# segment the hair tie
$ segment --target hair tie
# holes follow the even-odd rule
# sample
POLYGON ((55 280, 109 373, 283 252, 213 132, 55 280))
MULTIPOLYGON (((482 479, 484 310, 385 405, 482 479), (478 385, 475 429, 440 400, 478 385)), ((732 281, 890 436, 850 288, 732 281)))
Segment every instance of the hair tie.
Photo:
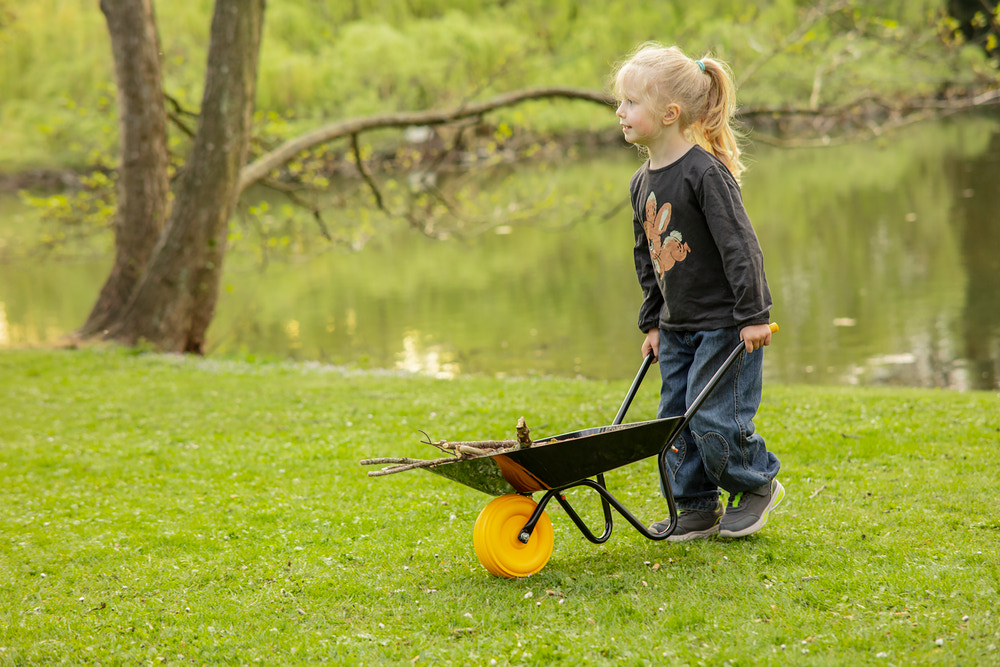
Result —
POLYGON ((703 73, 707 70, 706 69, 705 65, 702 60, 696 60, 695 62, 703 73))

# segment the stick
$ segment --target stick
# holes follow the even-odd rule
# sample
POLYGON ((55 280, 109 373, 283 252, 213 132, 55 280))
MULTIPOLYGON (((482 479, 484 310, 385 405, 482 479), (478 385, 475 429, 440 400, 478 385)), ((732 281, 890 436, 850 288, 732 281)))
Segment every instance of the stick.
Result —
POLYGON ((424 460, 422 459, 417 459, 401 457, 382 457, 378 458, 366 459, 359 461, 359 465, 399 464, 408 464, 424 460))
POLYGON ((456 460, 455 458, 450 457, 433 460, 417 460, 410 463, 391 466, 375 471, 369 471, 366 476, 373 477, 382 476, 419 468, 432 467, 436 465, 456 460))
POLYGON ((443 441, 439 443, 432 443, 450 450, 462 447, 470 447, 483 450, 502 450, 517 447, 519 441, 513 440, 488 440, 484 441, 469 441, 451 442, 443 441))
POLYGON ((826 484, 823 484, 814 491, 808 498, 809 499, 810 499, 814 498, 826 488, 826 484))
POLYGON ((532 442, 529 436, 530 432, 530 429, 527 425, 524 417, 523 416, 518 419, 516 428, 518 448, 526 448, 531 446, 532 442))

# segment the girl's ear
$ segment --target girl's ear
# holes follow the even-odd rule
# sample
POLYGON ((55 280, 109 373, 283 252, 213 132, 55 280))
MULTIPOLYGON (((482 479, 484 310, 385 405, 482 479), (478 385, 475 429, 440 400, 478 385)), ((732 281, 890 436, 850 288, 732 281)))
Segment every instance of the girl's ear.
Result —
POLYGON ((662 119, 663 125, 668 126, 676 122, 680 117, 680 107, 676 103, 672 103, 667 106, 662 119))

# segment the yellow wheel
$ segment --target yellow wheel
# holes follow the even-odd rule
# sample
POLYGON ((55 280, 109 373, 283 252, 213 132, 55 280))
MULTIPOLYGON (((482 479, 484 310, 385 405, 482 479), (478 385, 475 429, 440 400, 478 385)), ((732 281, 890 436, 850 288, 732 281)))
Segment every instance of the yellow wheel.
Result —
POLYGON ((493 575, 506 578, 526 577, 541 570, 551 555, 554 543, 554 535, 550 518, 543 511, 526 545, 517 539, 523 527, 538 506, 530 497, 511 494, 493 499, 481 512, 475 524, 473 539, 476 554, 483 566, 493 575))

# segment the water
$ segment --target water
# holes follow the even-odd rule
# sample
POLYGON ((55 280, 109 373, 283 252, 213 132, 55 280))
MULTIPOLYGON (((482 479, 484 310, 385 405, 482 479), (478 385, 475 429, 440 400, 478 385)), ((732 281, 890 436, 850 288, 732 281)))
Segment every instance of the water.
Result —
MULTIPOLYGON (((975 117, 925 124, 876 142, 820 149, 785 150, 757 148, 743 184, 746 205, 760 237, 775 305, 772 318, 782 326, 766 356, 768 382, 879 385, 989 389, 1000 387, 1000 163, 1000 119, 975 117)), ((574 159, 556 169, 519 166, 521 182, 547 184, 556 202, 543 224, 532 228, 511 226, 467 240, 434 241, 406 231, 372 241, 359 252, 336 249, 301 262, 270 262, 265 269, 234 254, 228 259, 218 311, 208 336, 209 355, 312 360, 371 368, 401 368, 445 378, 460 374, 581 376, 605 379, 631 378, 638 366, 641 335, 634 324, 640 296, 631 264, 631 225, 627 210, 607 219, 579 219, 580 192, 599 193, 599 209, 610 209, 626 196, 628 179, 638 163, 626 148, 574 159)), ((0 264, 0 347, 54 341, 83 322, 109 267, 107 256, 83 260, 18 260, 0 264)), ((29 224, 31 215, 9 196, 0 201, 0 252, 13 246, 15 226, 29 224)))

